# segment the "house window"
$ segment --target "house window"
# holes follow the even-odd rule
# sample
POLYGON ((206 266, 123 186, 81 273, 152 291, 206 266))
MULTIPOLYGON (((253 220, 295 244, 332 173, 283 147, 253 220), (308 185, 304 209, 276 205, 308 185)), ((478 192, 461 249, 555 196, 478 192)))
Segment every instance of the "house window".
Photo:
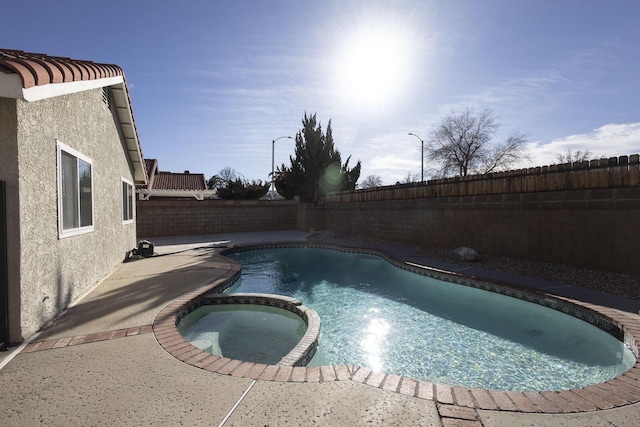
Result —
POLYGON ((57 142, 58 162, 59 237, 62 238, 93 231, 93 191, 92 160, 64 144, 57 142))
POLYGON ((132 223, 134 219, 134 192, 132 183, 122 178, 122 219, 123 223, 132 223))

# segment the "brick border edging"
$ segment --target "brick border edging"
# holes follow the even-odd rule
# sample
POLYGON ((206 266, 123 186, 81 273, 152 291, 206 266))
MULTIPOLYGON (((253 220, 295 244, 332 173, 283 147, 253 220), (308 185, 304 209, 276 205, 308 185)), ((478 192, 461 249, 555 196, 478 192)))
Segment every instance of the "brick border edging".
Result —
POLYGON ((225 294, 208 292, 202 295, 182 308, 177 315, 176 321, 177 325, 188 315, 199 308, 207 306, 222 306, 232 304, 254 305, 260 307, 269 307, 287 311, 299 317, 306 325, 306 331, 295 346, 278 361, 277 365, 288 366, 305 366, 315 354, 320 336, 320 318, 315 310, 303 305, 301 301, 291 297, 273 294, 249 293, 233 293, 225 294))
MULTIPOLYGON (((232 259, 231 267, 222 277, 171 302, 160 311, 153 323, 153 332, 159 345, 180 361, 210 372, 248 379, 280 382, 315 383, 347 380, 413 397, 435 401, 440 408, 453 414, 460 412, 456 407, 471 408, 477 413, 477 409, 532 413, 546 413, 551 414, 574 413, 611 409, 640 402, 640 361, 636 360, 634 366, 624 373, 606 382, 578 389, 540 392, 502 391, 460 387, 415 380, 410 378, 380 372, 354 365, 343 365, 312 367, 300 367, 258 364, 216 356, 199 349, 185 340, 176 328, 176 317, 180 311, 198 297, 217 288, 224 288, 235 281, 240 275, 240 263, 232 259)), ((628 317, 612 309, 552 295, 548 296, 591 310, 612 320, 633 342, 637 355, 640 348, 636 337, 640 337, 640 321, 628 317)), ((296 246, 328 247, 330 245, 317 245, 305 243, 296 246)), ((383 253, 384 257, 393 259, 397 262, 403 262, 383 253)), ((381 252, 363 249, 365 253, 379 253, 381 252)))
POLYGON ((92 333, 63 338, 47 339, 30 343, 19 353, 29 353, 65 347, 92 343, 145 334, 153 332, 153 325, 142 326, 126 328, 115 330, 92 333))

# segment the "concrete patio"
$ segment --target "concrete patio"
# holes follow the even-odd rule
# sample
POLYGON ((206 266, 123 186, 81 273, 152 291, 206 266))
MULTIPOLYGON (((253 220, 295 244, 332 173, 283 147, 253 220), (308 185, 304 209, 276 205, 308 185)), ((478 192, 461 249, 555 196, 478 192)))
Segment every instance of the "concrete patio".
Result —
MULTIPOLYGON (((430 392, 412 380, 384 381, 384 375, 378 385, 359 376, 359 367, 351 367, 345 372, 325 371, 315 380, 295 381, 274 375, 256 378, 216 373, 184 362, 165 350, 158 342, 153 330, 154 320, 163 308, 182 295, 198 290, 226 274, 232 264, 215 255, 221 246, 257 243, 306 241, 310 233, 294 231, 269 232, 153 239, 157 256, 125 263, 32 340, 0 356, 0 418, 2 426, 53 425, 103 425, 310 426, 380 425, 400 426, 640 426, 640 404, 618 404, 615 409, 559 414, 522 412, 511 410, 490 410, 463 405, 456 390, 434 386, 430 392)), ((464 273, 516 283, 592 303, 600 302, 636 324, 640 302, 560 284, 486 271, 471 271, 467 268, 464 273)), ((396 257, 418 264, 454 270, 461 267, 427 259, 407 248, 387 249, 396 257)))

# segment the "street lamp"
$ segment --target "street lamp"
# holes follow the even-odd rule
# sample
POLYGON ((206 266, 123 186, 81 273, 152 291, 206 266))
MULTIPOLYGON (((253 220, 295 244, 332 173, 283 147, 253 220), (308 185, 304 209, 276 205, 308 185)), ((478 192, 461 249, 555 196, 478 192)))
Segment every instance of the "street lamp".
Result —
POLYGON ((408 135, 410 135, 414 136, 420 140, 421 142, 422 149, 421 152, 421 182, 424 182, 424 141, 417 135, 411 132, 409 132, 408 135))
POLYGON ((272 161, 271 182, 271 188, 270 192, 273 193, 274 191, 274 160, 275 142, 281 139, 285 138, 292 139, 292 137, 290 136, 281 136, 271 141, 273 142, 272 143, 272 161))

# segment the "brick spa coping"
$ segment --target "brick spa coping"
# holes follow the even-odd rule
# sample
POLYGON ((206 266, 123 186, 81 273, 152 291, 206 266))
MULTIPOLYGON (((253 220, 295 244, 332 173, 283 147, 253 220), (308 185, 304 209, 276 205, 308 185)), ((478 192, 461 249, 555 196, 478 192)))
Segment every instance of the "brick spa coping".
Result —
MULTIPOLYGON (((554 414, 587 412, 617 408, 640 402, 640 363, 638 359, 639 346, 636 337, 640 337, 640 321, 629 317, 614 309, 519 287, 514 285, 436 269, 396 259, 381 251, 323 244, 292 243, 240 246, 215 254, 231 262, 231 266, 225 274, 216 280, 176 299, 163 308, 154 320, 153 331, 157 341, 168 353, 183 362, 207 371, 230 376, 256 380, 301 383, 314 383, 338 381, 352 381, 381 389, 436 402, 441 416, 447 417, 459 412, 472 411, 471 416, 479 409, 531 413, 545 413, 554 414), (206 298, 227 298, 231 303, 230 294, 220 294, 239 279, 241 267, 238 261, 224 257, 225 253, 258 249, 282 247, 312 247, 362 253, 380 256, 399 267, 423 275, 446 281, 487 290, 518 298, 558 310, 591 323, 626 343, 636 357, 636 362, 629 370, 606 382, 569 390, 536 392, 524 391, 507 391, 461 387, 415 380, 410 378, 376 371, 355 365, 344 365, 312 367, 301 366, 296 360, 308 361, 304 348, 315 350, 313 338, 320 322, 311 316, 311 323, 305 314, 313 311, 303 306, 301 316, 313 330, 303 338, 306 342, 292 351, 295 357, 285 358, 277 365, 247 362, 214 355, 196 347, 184 339, 176 327, 180 319, 206 298)), ((297 300, 273 295, 255 294, 257 299, 287 304, 290 309, 301 306, 297 300)), ((238 299, 248 299, 246 294, 238 299)))

